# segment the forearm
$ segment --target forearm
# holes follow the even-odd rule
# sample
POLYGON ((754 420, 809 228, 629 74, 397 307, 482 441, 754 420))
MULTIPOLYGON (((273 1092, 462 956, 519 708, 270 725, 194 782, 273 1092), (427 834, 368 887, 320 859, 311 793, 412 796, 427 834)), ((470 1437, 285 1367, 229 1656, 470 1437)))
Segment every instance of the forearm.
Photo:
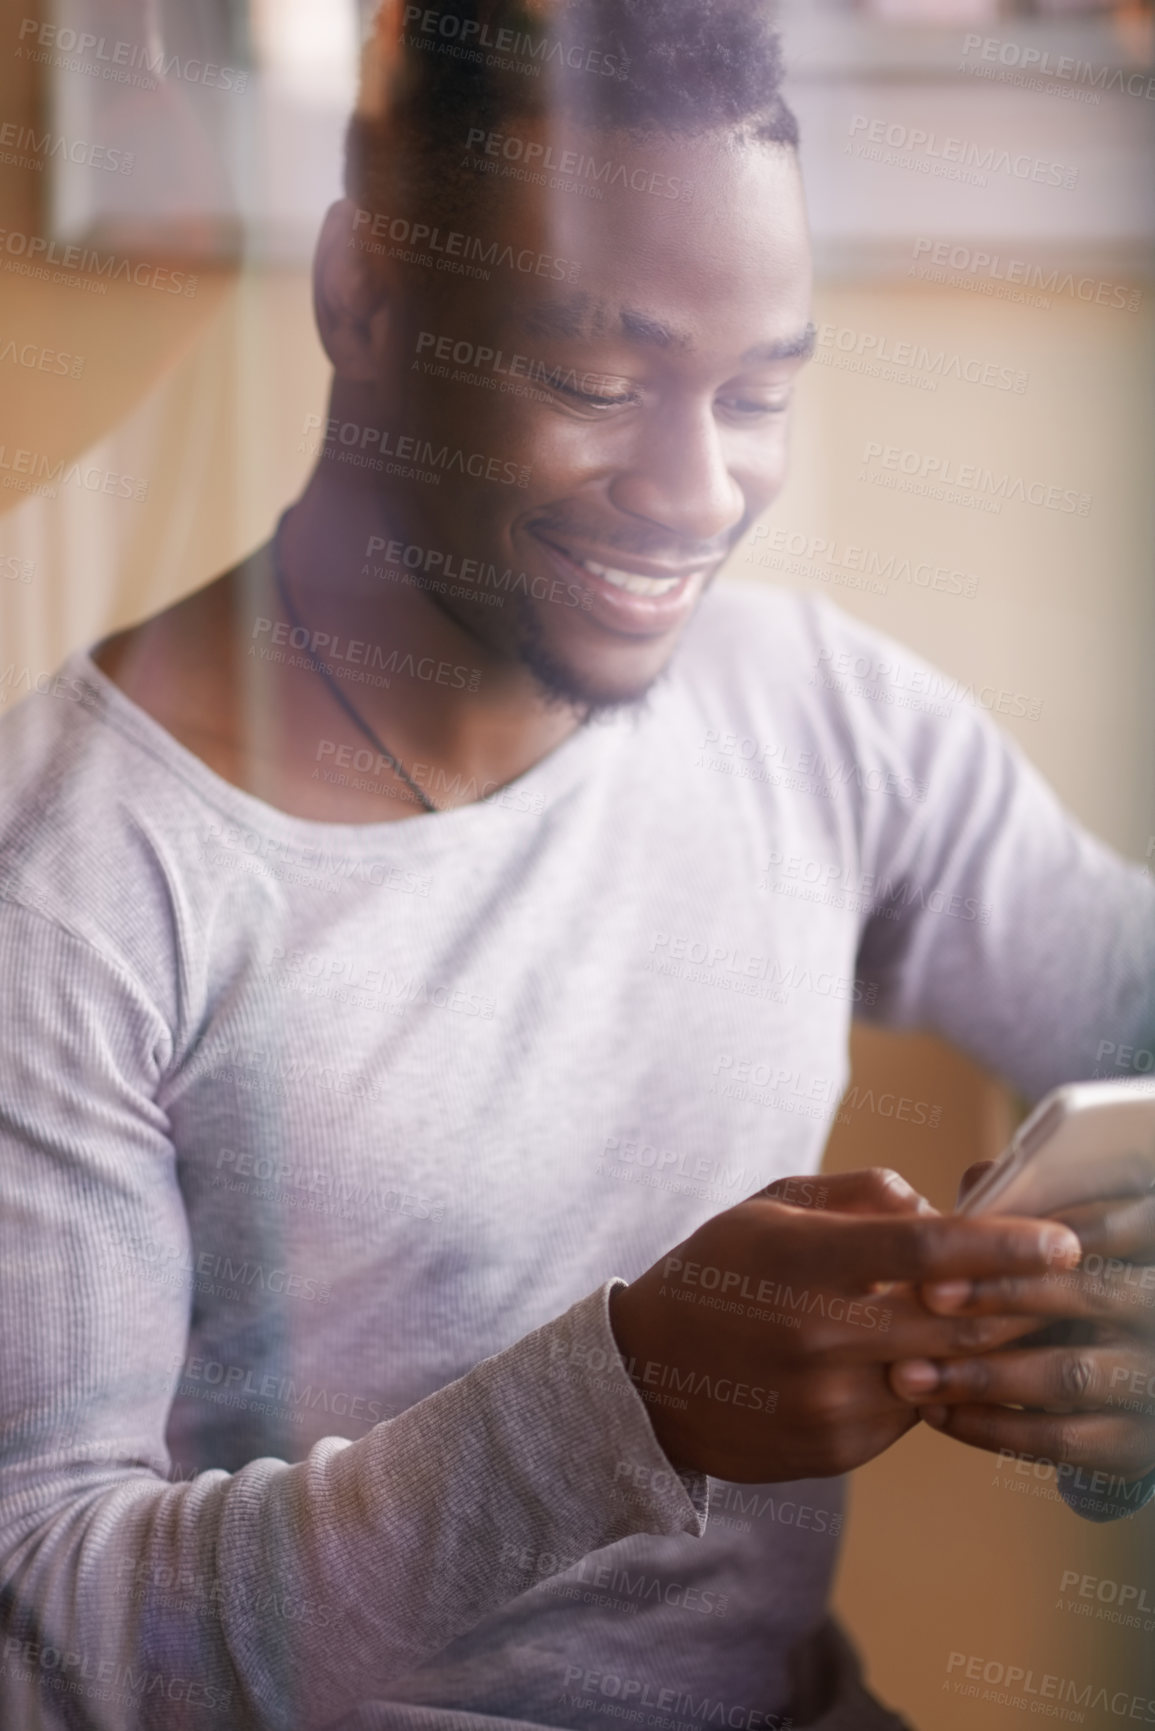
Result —
POLYGON ((356 1443, 327 1438, 298 1465, 262 1459, 231 1475, 211 1471, 184 1485, 166 1485, 123 1463, 97 1491, 83 1489, 80 1461, 42 1489, 43 1510, 7 1526, 4 1571, 11 1584, 1 1646, 0 1720, 25 1728, 57 1724, 55 1703, 67 1693, 73 1724, 101 1731, 307 1731, 376 1694, 526 1588, 521 1554, 581 1557, 633 1533, 701 1533, 706 1486, 673 1475, 614 1348, 603 1290, 356 1443), (614 1495, 628 1468, 630 1497, 614 1495))

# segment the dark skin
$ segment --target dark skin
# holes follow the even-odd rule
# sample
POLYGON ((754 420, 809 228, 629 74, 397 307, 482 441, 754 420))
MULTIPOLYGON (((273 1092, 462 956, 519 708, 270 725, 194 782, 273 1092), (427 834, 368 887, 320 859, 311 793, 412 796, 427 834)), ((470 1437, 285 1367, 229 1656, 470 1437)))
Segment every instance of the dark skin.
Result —
MULTIPOLYGON (((982 1358, 942 1362, 930 1353, 895 1363, 890 1374, 891 1389, 916 1408, 925 1422, 969 1445, 994 1451, 1009 1448, 1025 1456, 1059 1462, 1133 1481, 1155 1469, 1155 1280, 1147 1276, 1155 1266, 1155 1197, 1148 1193, 1064 1209, 1056 1216, 1075 1232, 1090 1269, 1056 1270, 1034 1277, 1001 1276, 981 1281, 925 1286, 922 1299, 939 1316, 977 1319, 1011 1309, 1034 1318, 1036 1333, 1014 1346, 982 1358)), ((986 1161, 971 1168, 964 1177, 959 1199, 990 1166, 986 1161)))
MULTIPOLYGON (((417 436, 532 468, 527 489, 454 475, 438 487, 399 484, 333 459, 322 459, 289 520, 284 567, 299 614, 312 627, 477 669, 481 688, 470 695, 396 681, 389 692, 356 688, 359 708, 402 763, 432 762, 441 778, 505 785, 536 763, 585 721, 592 703, 636 700, 666 666, 693 608, 741 536, 776 497, 786 474, 786 416, 793 380, 809 347, 809 256, 800 184, 791 152, 767 149, 733 153, 725 143, 701 138, 643 149, 622 139, 611 146, 627 160, 672 173, 671 156, 715 188, 708 213, 625 191, 593 207, 519 187, 484 187, 485 214, 459 220, 540 256, 583 261, 578 286, 505 269, 480 286, 368 253, 358 241, 355 207, 344 201, 329 212, 318 250, 314 287, 318 327, 335 370, 330 415, 337 422, 417 436), (589 609, 534 599, 498 608, 428 596, 402 583, 363 575, 371 536, 486 561, 548 584, 587 590, 589 609), (422 329, 528 356, 568 379, 597 375, 594 394, 544 389, 541 401, 432 379, 413 368, 422 329), (686 581, 677 597, 633 602, 573 565, 572 557, 686 581), (569 696, 545 690, 523 656, 530 636, 559 671, 569 696)), ((264 552, 177 608, 103 646, 99 663, 146 709, 228 780, 293 815, 327 821, 382 822, 420 814, 399 783, 387 799, 314 781, 318 739, 364 744, 315 675, 250 659, 254 619, 282 618, 264 552)))
MULTIPOLYGON (((296 610, 308 628, 472 670, 474 692, 407 680, 344 689, 403 765, 424 765, 439 807, 461 802, 454 785, 506 786, 544 758, 602 706, 639 700, 667 666, 690 617, 734 546, 776 497, 785 478, 789 397, 810 345, 810 255, 797 164, 789 151, 714 137, 654 141, 550 134, 556 148, 588 149, 710 189, 692 206, 612 188, 598 204, 514 183, 478 186, 462 228, 581 266, 577 283, 499 269, 490 283, 466 282, 366 250, 354 206, 345 200, 329 213, 318 248, 314 287, 318 328, 333 366, 332 420, 458 448, 531 471, 525 488, 454 474, 434 488, 322 457, 287 522, 281 562, 296 610), (366 567, 372 537, 524 572, 543 593, 492 607, 419 589, 366 567), (424 372, 422 333, 527 356, 548 375, 532 395, 505 393, 424 372), (576 588, 580 606, 551 598, 576 588)), ((1155 1262, 1155 1222, 1107 1208, 1069 1225, 941 1218, 891 1173, 830 1179, 830 1207, 817 1211, 768 1193, 708 1221, 676 1255, 759 1280, 769 1271, 823 1299, 796 1329, 663 1297, 662 1263, 613 1296, 612 1326, 646 1393, 645 1365, 677 1365, 776 1389, 773 1416, 713 1400, 648 1407, 657 1436, 673 1463, 752 1482, 841 1472, 874 1456, 925 1415, 976 1447, 1030 1447, 1064 1461, 1054 1429, 1030 1431, 1021 1411, 1087 1363, 1087 1347, 1020 1346, 1047 1316, 1084 1317, 1092 1297, 1066 1269, 1085 1243, 1116 1242, 1133 1263, 1155 1262), (828 1298, 860 1306, 888 1282, 889 1329, 830 1319, 828 1298), (940 1314, 963 1291, 978 1314, 940 1314)), ((178 606, 106 642, 96 659, 126 693, 221 777, 291 816, 329 823, 436 822, 388 770, 370 792, 317 778, 318 748, 366 743, 314 670, 250 654, 285 619, 266 548, 178 606)), ((1155 1464, 1152 1426, 1114 1415, 1060 1438, 1084 1462, 1137 1476, 1155 1464)), ((1113 1312, 1093 1367, 1095 1392, 1122 1364, 1155 1372, 1152 1340, 1113 1312)))

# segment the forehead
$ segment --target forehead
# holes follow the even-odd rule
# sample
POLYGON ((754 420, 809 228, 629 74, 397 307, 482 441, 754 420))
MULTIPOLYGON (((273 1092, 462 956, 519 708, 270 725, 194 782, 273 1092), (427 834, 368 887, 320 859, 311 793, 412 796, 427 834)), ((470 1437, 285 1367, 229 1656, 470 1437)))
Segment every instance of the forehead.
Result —
POLYGON ((512 318, 543 335, 593 340, 616 336, 651 346, 694 349, 724 340, 741 348, 791 338, 808 323, 810 288, 809 244, 800 176, 793 151, 727 136, 644 137, 540 123, 513 122, 489 139, 489 160, 519 168, 522 177, 495 173, 479 193, 478 215, 546 260, 543 269, 474 290, 475 308, 505 322, 512 318))

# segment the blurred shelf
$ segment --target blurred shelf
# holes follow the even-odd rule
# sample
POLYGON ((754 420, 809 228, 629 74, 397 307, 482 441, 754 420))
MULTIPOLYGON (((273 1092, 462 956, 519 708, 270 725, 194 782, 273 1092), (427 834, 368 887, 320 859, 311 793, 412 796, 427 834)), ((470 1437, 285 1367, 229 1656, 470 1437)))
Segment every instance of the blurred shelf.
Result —
POLYGON ((835 0, 782 0, 779 11, 791 83, 884 77, 889 81, 910 79, 971 82, 961 67, 967 36, 992 37, 1025 50, 1050 55, 1052 64, 1064 56, 1108 71, 1155 71, 1155 21, 1151 16, 1009 17, 964 24, 920 25, 885 21, 835 0))

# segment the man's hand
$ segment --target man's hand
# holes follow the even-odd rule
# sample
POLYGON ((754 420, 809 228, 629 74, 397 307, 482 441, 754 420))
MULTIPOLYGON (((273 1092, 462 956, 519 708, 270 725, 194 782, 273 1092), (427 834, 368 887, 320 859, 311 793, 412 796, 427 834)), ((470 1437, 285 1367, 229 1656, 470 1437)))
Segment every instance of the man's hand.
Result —
POLYGON ((934 1317, 921 1304, 917 1288, 936 1281, 981 1281, 1004 1275, 1032 1282, 1050 1267, 1075 1265, 1079 1243, 1070 1229, 1052 1222, 941 1217, 894 1173, 871 1171, 819 1179, 787 1179, 711 1220, 638 1279, 611 1296, 611 1319, 617 1343, 649 1412, 658 1440, 673 1464, 736 1482, 768 1482, 841 1474, 880 1453, 916 1422, 916 1411, 887 1381, 894 1360, 954 1359, 1003 1347, 1038 1325, 988 1306, 981 1317, 934 1317))
MULTIPOLYGON (((890 1386, 935 1428, 972 1446, 1107 1473, 1125 1482, 1141 1479, 1155 1469, 1155 1195, 1144 1193, 1060 1211, 1056 1217, 1077 1233, 1082 1251, 1081 1267, 1033 1276, 925 1284, 921 1292, 928 1309, 939 1316, 979 1318, 1011 1311, 1036 1318, 1036 1332, 1014 1348, 975 1358, 925 1356, 894 1363, 890 1386)), ((987 1167, 985 1163, 965 1174, 961 1196, 987 1167)))

